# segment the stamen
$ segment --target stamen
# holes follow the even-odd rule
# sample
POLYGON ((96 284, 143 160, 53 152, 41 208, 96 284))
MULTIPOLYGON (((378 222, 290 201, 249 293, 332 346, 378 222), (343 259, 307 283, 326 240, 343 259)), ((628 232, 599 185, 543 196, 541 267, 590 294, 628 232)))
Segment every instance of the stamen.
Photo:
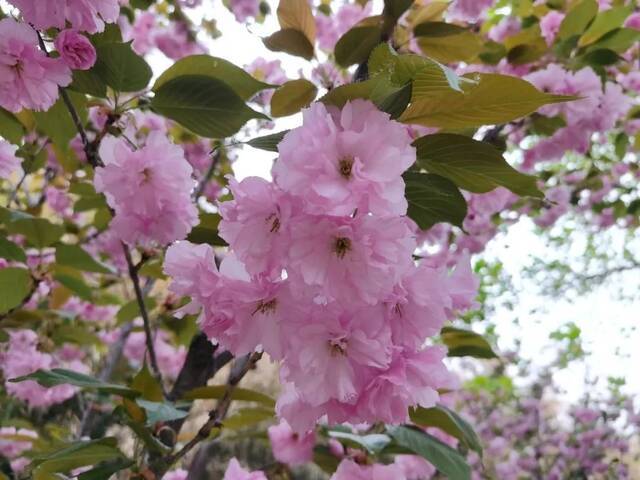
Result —
POLYGON ((336 239, 334 248, 336 254, 339 259, 343 259, 347 253, 351 250, 351 240, 346 237, 340 237, 336 239))
POLYGON ((352 169, 354 161, 353 157, 345 157, 340 159, 338 163, 339 167, 339 171, 342 176, 347 179, 351 179, 352 169))

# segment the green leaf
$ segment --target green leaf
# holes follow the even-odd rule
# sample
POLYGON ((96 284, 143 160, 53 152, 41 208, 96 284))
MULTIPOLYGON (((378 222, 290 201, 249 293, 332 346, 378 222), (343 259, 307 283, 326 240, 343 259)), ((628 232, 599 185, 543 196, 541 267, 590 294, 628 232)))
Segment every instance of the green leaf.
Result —
POLYGON ((423 136, 412 143, 416 147, 417 159, 417 164, 428 171, 445 177, 452 181, 459 187, 465 190, 476 193, 486 193, 500 186, 504 187, 521 196, 543 197, 542 192, 536 187, 537 177, 522 174, 510 166, 503 157, 501 152, 489 143, 475 140, 467 136, 445 133, 423 136))
POLYGON ((413 172, 406 172, 403 176, 406 185, 405 192, 408 203, 408 210, 407 214, 421 229, 426 230, 430 228, 436 223, 445 222, 461 227, 467 212, 467 205, 465 199, 455 185, 449 180, 438 175, 413 172))
POLYGON ((615 64, 620 58, 620 57, 615 51, 607 49, 596 49, 588 51, 587 53, 576 58, 577 63, 580 65, 587 65, 595 67, 607 66, 615 64))
POLYGON ((313 462, 321 469, 326 473, 330 475, 334 473, 337 469, 340 461, 336 456, 332 454, 328 447, 324 445, 316 445, 314 448, 313 462))
POLYGON ((527 81, 511 76, 496 74, 476 74, 473 78, 477 80, 477 84, 465 84, 464 93, 454 91, 444 92, 436 97, 424 98, 413 102, 400 118, 403 122, 450 129, 461 129, 506 123, 530 114, 543 105, 573 100, 577 97, 553 95, 539 91, 527 81))
MULTIPOLYGON (((45 112, 33 112, 37 127, 40 131, 50 138, 54 144, 65 151, 69 149, 68 142, 78 134, 77 129, 67 108, 62 98, 59 98, 55 104, 50 109, 45 112)), ((86 104, 86 99, 83 95, 73 92, 67 92, 74 106, 76 111, 80 117, 81 121, 85 121, 87 117, 86 104)))
POLYGON ((315 43, 316 35, 316 23, 308 0, 279 0, 277 11, 278 22, 283 29, 291 28, 296 29, 302 32, 312 45, 315 43))
POLYGON ((254 118, 269 119, 264 114, 255 111, 248 107, 238 95, 225 83, 217 79, 201 75, 187 75, 174 78, 165 83, 159 88, 151 102, 151 107, 157 112, 177 122, 199 135, 211 138, 224 138, 234 134, 249 120, 254 118))
POLYGON ((187 240, 193 243, 200 244, 205 243, 214 246, 225 246, 228 244, 218 235, 218 225, 221 219, 220 214, 206 213, 201 213, 199 219, 199 225, 193 228, 187 237, 187 240))
POLYGON ((88 330, 86 324, 81 323, 77 325, 62 324, 55 327, 50 337, 56 345, 62 345, 65 343, 72 343, 85 346, 92 345, 99 345, 103 342, 96 335, 88 330))
MULTIPOLYGON (((140 311, 137 300, 131 300, 120 308, 116 314, 117 324, 121 325, 130 321, 140 316, 140 311)), ((156 302, 154 298, 150 297, 144 297, 144 303, 147 309, 147 311, 151 311, 156 306, 156 302)))
POLYGON ((122 34, 119 27, 117 23, 108 23, 105 27, 104 31, 91 35, 90 39, 94 46, 97 47, 105 44, 120 43, 123 41, 122 34))
POLYGON ((6 268, 0 269, 0 292, 2 292, 0 296, 0 314, 5 313, 21 305, 24 300, 30 293, 32 286, 32 280, 28 269, 10 267, 6 268))
POLYGON ((107 94, 107 86, 98 74, 97 74, 92 70, 82 71, 84 70, 73 70, 73 81, 69 88, 77 92, 91 95, 95 97, 106 98, 107 94))
MULTIPOLYGON (((227 389, 227 385, 215 385, 195 388, 186 393, 183 398, 187 400, 202 399, 219 399, 223 397, 227 389)), ((275 407, 275 400, 265 394, 252 390, 244 388, 236 388, 232 395, 232 399, 236 400, 256 402, 272 408, 275 407)))
POLYGON ((381 43, 373 49, 367 63, 369 77, 373 77, 379 75, 390 75, 394 72, 399 57, 395 51, 391 47, 388 43, 381 43))
POLYGON ((450 327, 443 327, 441 331, 441 339, 448 349, 448 356, 454 357, 465 356, 471 356, 477 358, 489 359, 498 357, 488 342, 483 337, 476 333, 468 330, 450 327))
POLYGON ((18 144, 22 141, 25 131, 23 126, 13 114, 4 109, 0 108, 0 136, 14 144, 18 144))
POLYGON ((157 402, 150 401, 138 398, 136 402, 140 407, 144 408, 146 412, 147 422, 148 425, 153 425, 159 422, 165 422, 173 420, 185 418, 189 413, 174 407, 174 406, 167 403, 157 402))
POLYGON ((376 103, 380 110, 389 114, 391 119, 396 119, 403 113, 410 101, 412 96, 412 83, 408 83, 398 90, 387 96, 382 100, 376 103))
POLYGON ((250 98, 259 91, 272 87, 272 85, 259 81, 240 68, 228 61, 223 59, 207 55, 192 55, 179 60, 166 70, 162 74, 156 81, 153 87, 153 91, 157 91, 162 85, 175 78, 187 75, 197 75, 210 77, 221 81, 228 85, 241 98, 245 100, 250 98))
POLYGON ((582 47, 594 42, 599 39, 607 33, 619 27, 621 27, 625 20, 631 12, 633 7, 629 6, 619 6, 610 8, 599 13, 589 27, 581 37, 578 42, 578 46, 582 47))
POLYGON ((26 262, 27 257, 23 249, 3 236, 0 236, 0 257, 11 261, 26 262))
POLYGON ((369 99, 371 96, 374 89, 378 82, 376 79, 370 79, 365 81, 342 85, 329 91, 327 94, 320 98, 320 101, 328 105, 334 105, 341 108, 349 101, 358 98, 369 99))
POLYGON ((442 22, 427 22, 419 24, 415 27, 414 32, 417 38, 417 43, 421 50, 428 56, 440 62, 447 63, 459 61, 470 61, 476 58, 483 48, 483 44, 480 38, 471 31, 459 26, 442 22))
POLYGON ((385 11, 387 11, 390 16, 397 21, 411 6, 413 4, 413 0, 384 0, 385 7, 385 11))
POLYGON ((310 105, 317 95, 317 87, 311 82, 305 79, 297 79, 285 83, 276 90, 271 100, 271 115, 274 117, 281 117, 291 115, 310 105))
POLYGON ((31 380, 35 381, 41 385, 47 387, 51 387, 64 384, 69 384, 86 389, 109 393, 126 397, 135 397, 139 395, 139 392, 127 387, 115 384, 102 382, 94 377, 66 369, 55 368, 51 370, 44 370, 40 369, 35 372, 25 376, 9 379, 10 382, 17 383, 24 381, 31 380))
POLYGON ((640 31, 629 28, 618 28, 608 33, 602 37, 596 42, 588 46, 587 51, 587 55, 595 50, 608 49, 620 54, 625 52, 637 42, 640 41, 640 31))
POLYGON ((455 72, 448 67, 432 60, 416 55, 401 55, 398 58, 392 79, 395 83, 413 80, 413 88, 412 99, 416 100, 427 97, 436 96, 440 94, 455 91, 462 92, 461 83, 474 84, 471 80, 457 76, 455 72))
POLYGON ((118 459, 102 462, 93 468, 78 475, 78 480, 109 480, 118 472, 134 465, 134 461, 124 458, 118 458, 118 459))
POLYGON ((145 362, 139 372, 134 377, 131 384, 131 389, 138 391, 143 399, 154 402, 161 402, 164 398, 162 388, 158 381, 154 378, 145 362))
POLYGON ((54 273, 54 280, 55 280, 73 292, 81 298, 87 301, 93 301, 93 291, 84 281, 81 276, 75 274, 65 273, 54 273))
POLYGON ((270 36, 263 39, 263 43, 269 50, 277 52, 283 52, 310 60, 314 57, 314 47, 302 31, 291 28, 286 28, 276 32, 270 36))
POLYGON ((96 47, 97 55, 97 61, 91 71, 109 86, 118 92, 136 92, 146 88, 152 76, 152 70, 143 58, 136 54, 132 49, 130 43, 105 43, 96 47))
POLYGON ((438 405, 431 408, 418 407, 410 409, 409 413, 411 421, 415 424, 424 427, 435 427, 456 438, 469 449, 473 450, 482 456, 482 445, 480 439, 469 423, 457 414, 457 413, 442 405, 438 405))
POLYGON ((329 431, 328 434, 330 437, 345 441, 352 446, 365 449, 370 453, 375 455, 379 453, 391 442, 391 438, 387 435, 383 434, 377 434, 359 435, 351 433, 339 431, 329 431))
POLYGON ((29 243, 37 248, 43 248, 51 245, 59 240, 65 232, 62 226, 54 224, 43 218, 39 218, 29 216, 24 218, 18 218, 7 225, 7 232, 14 234, 20 234, 25 236, 29 243))
POLYGON ((407 449, 424 458, 436 467, 440 473, 450 480, 470 480, 471 476, 471 469, 462 455, 454 449, 432 436, 420 430, 404 426, 397 426, 387 428, 388 432, 398 445, 407 449))
POLYGON ((56 473, 65 473, 80 467, 98 464, 102 462, 125 458, 117 447, 117 440, 114 438, 105 438, 98 440, 77 442, 67 447, 49 454, 41 457, 37 457, 33 462, 37 465, 32 472, 33 480, 50 480, 60 478, 56 473))
POLYGON ((222 422, 224 428, 235 430, 253 426, 264 421, 274 418, 275 414, 273 408, 267 409, 263 407, 257 408, 246 408, 240 409, 235 413, 222 422))
POLYGON ((581 35, 596 15, 598 11, 598 4, 596 0, 582 0, 569 10, 562 22, 559 29, 558 37, 560 40, 564 40, 575 35, 581 35))
POLYGON ((80 247, 76 245, 58 244, 56 247, 56 260, 58 264, 72 267, 83 271, 106 274, 113 273, 113 271, 100 262, 94 259, 90 254, 80 247))
POLYGON ((284 131, 258 137, 256 137, 248 141, 247 144, 255 148, 273 152, 278 152, 278 146, 284 137, 290 130, 286 130, 284 131))
POLYGON ((381 25, 381 17, 377 16, 368 18, 359 23, 345 33, 338 41, 335 46, 335 57, 337 64, 345 68, 351 65, 366 62, 373 50, 381 41, 382 28, 381 25))

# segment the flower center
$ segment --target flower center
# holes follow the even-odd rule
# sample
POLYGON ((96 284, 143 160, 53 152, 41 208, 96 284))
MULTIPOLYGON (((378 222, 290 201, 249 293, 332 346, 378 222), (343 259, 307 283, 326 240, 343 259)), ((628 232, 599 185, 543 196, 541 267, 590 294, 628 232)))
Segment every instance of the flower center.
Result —
POLYGON ((344 237, 336 238, 334 248, 336 255, 339 259, 343 259, 347 253, 351 250, 351 239, 344 237))
POLYGON ((345 356, 347 348, 348 343, 345 338, 338 338, 329 340, 329 347, 332 356, 345 356))
POLYGON ((277 301, 275 298, 268 301, 263 301, 265 300, 260 301, 255 310, 253 314, 259 313, 264 314, 273 314, 276 310, 277 305, 277 301))
POLYGON ((150 168, 144 168, 141 173, 141 174, 143 178, 143 183, 147 183, 151 180, 152 174, 152 172, 150 168))
POLYGON ((345 157, 340 159, 338 163, 339 167, 339 171, 341 175, 346 179, 350 179, 351 177, 354 160, 353 157, 345 157))
POLYGON ((273 233, 277 233, 279 230, 281 225, 280 221, 278 217, 275 213, 270 214, 265 220, 267 223, 271 222, 270 232, 273 233))

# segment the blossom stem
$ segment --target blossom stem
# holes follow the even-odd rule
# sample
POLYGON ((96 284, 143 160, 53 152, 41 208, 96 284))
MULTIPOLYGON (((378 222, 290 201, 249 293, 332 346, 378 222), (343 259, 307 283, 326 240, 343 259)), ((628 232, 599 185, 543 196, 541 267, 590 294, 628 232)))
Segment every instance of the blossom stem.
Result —
POLYGON ((138 270, 133 262, 129 247, 123 242, 121 242, 128 268, 129 276, 132 281, 136 298, 141 316, 143 320, 143 324, 145 335, 146 345, 152 372, 162 389, 164 397, 167 397, 164 387, 161 374, 158 366, 157 359, 153 342, 153 335, 151 330, 150 321, 146 306, 144 302, 144 296, 141 288, 138 274, 138 270))

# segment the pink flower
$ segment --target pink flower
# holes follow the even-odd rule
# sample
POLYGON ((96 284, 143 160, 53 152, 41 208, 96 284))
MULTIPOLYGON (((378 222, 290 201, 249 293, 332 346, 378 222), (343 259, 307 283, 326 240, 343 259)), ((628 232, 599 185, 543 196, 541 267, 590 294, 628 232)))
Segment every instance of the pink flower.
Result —
POLYGON ((173 60, 177 60, 186 56, 199 53, 203 53, 203 48, 198 42, 190 37, 188 30, 188 26, 182 22, 172 22, 171 27, 161 32, 156 34, 154 38, 157 48, 168 57, 173 60))
POLYGON ((233 255, 229 255, 223 260, 219 273, 213 261, 208 260, 213 258, 211 247, 204 245, 196 246, 188 242, 179 242, 168 249, 165 259, 165 272, 174 279, 170 288, 174 293, 191 296, 192 302, 181 309, 182 313, 200 313, 200 326, 210 339, 216 341, 236 355, 246 354, 261 346, 274 358, 279 359, 282 355, 282 343, 284 336, 280 326, 286 321, 288 315, 296 315, 300 313, 289 290, 287 282, 273 281, 263 278, 252 280, 240 262, 233 255))
POLYGON ((423 262, 420 266, 410 268, 395 287, 392 295, 387 301, 388 309, 387 314, 389 323, 391 327, 395 344, 413 348, 418 348, 423 345, 426 338, 437 334, 447 318, 447 311, 452 305, 446 288, 447 284, 446 272, 442 269, 432 268, 423 262))
POLYGON ((143 55, 149 52, 154 46, 154 36, 156 25, 156 14, 149 12, 144 12, 138 15, 137 15, 132 27, 128 32, 128 38, 133 41, 132 46, 133 50, 140 55, 143 55))
POLYGON ((55 40, 55 47, 60 54, 63 61, 72 69, 87 70, 91 68, 95 63, 96 59, 96 50, 87 37, 72 29, 68 29, 60 32, 55 40))
POLYGON ((333 305, 317 309, 296 326, 296 334, 289 339, 290 344, 286 358, 286 367, 282 374, 285 379, 293 382, 303 398, 307 403, 317 406, 332 400, 354 404, 365 382, 371 375, 370 368, 386 368, 391 358, 391 341, 389 329, 385 323, 383 310, 378 307, 368 307, 351 314, 343 313, 333 305))
POLYGON ((408 455, 402 454, 394 456, 394 463, 402 472, 406 480, 425 480, 431 478, 436 472, 436 468, 422 457, 415 455, 408 455))
POLYGON ((279 275, 284 265, 289 243, 293 202, 272 183, 258 177, 249 177, 238 183, 233 177, 229 177, 229 187, 235 199, 220 204, 221 221, 219 225, 219 235, 233 247, 235 253, 251 274, 274 272, 279 275))
POLYGON ((448 10, 448 16, 453 20, 474 23, 481 19, 484 15, 487 9, 493 5, 494 0, 454 0, 448 10))
MULTIPOLYGON (((245 67, 245 70, 255 78, 266 83, 276 85, 280 85, 284 83, 288 80, 286 74, 282 68, 279 60, 268 61, 261 57, 258 57, 250 64, 245 67)), ((254 98, 254 100, 263 105, 268 105, 274 93, 273 89, 260 92, 254 98)))
POLYGON ((317 102, 303 112, 303 125, 289 132, 279 145, 280 156, 273 169, 276 184, 284 190, 304 200, 308 211, 332 215, 350 215, 357 209, 360 214, 370 212, 381 215, 392 214, 401 215, 406 213, 407 206, 401 174, 415 162, 415 150, 411 145, 411 139, 406 129, 398 123, 389 119, 389 115, 378 110, 371 102, 358 99, 346 104, 342 110, 317 102))
POLYGON ((267 480, 267 478, 262 471, 258 471, 250 472, 242 468, 235 457, 230 460, 230 461, 227 469, 223 478, 223 480, 267 480))
MULTIPOLYGON (((59 366, 57 361, 51 354, 40 352, 37 348, 38 338, 35 332, 28 330, 20 330, 10 333, 10 340, 5 352, 0 352, 0 368, 6 381, 5 386, 7 393, 25 402, 32 408, 46 408, 69 399, 75 395, 77 388, 67 384, 53 387, 44 387, 32 380, 16 383, 11 382, 7 380, 32 373, 39 369, 47 370, 59 366)), ((74 370, 83 371, 83 366, 78 362, 73 362, 74 370)))
POLYGON ((166 473, 162 478, 162 480, 186 480, 188 475, 188 471, 183 469, 179 468, 166 473))
POLYGON ((540 26, 542 35, 546 42, 548 46, 552 45, 559 31, 562 22, 565 16, 564 14, 555 10, 552 10, 544 16, 540 21, 540 26))
POLYGON ((194 182, 191 177, 192 169, 185 159, 182 149, 169 141, 164 133, 158 131, 150 134, 145 146, 136 151, 132 151, 124 140, 107 137, 102 143, 100 154, 105 166, 97 168, 94 181, 96 190, 105 194, 109 204, 115 211, 115 216, 110 226, 122 241, 133 245, 137 243, 146 244, 155 242, 163 245, 185 237, 198 220, 197 210, 190 197, 194 182))
POLYGON ((359 22, 370 15, 371 11, 370 4, 363 6, 357 4, 345 3, 340 8, 334 15, 326 15, 320 12, 316 16, 317 41, 320 48, 326 51, 332 51, 338 39, 359 22))
POLYGON ((447 369, 442 361, 446 354, 446 348, 439 346, 432 346, 419 351, 404 351, 397 349, 388 367, 371 379, 363 391, 353 412, 353 421, 370 422, 381 421, 394 424, 402 423, 408 421, 408 408, 414 406, 433 407, 439 399, 438 389, 453 389, 458 387, 458 381, 447 369))
POLYGON ((341 462, 336 471, 332 476, 330 480, 405 480, 402 470, 399 466, 394 464, 386 465, 379 464, 367 465, 360 465, 349 459, 346 459, 341 462))
POLYGON ((0 179, 7 179, 14 173, 22 174, 21 159, 15 155, 18 147, 2 140, 0 140, 0 179))
POLYGON ((625 21, 624 26, 628 28, 631 28, 636 30, 640 30, 640 12, 633 12, 625 21))
POLYGON ((62 60, 47 57, 38 47, 38 39, 35 31, 26 24, 19 23, 10 18, 5 18, 0 21, 0 106, 12 112, 18 112, 24 108, 35 110, 47 110, 54 104, 58 97, 58 86, 68 86, 71 82, 71 72, 62 60))
POLYGON ((258 0, 230 0, 230 7, 235 17, 238 22, 244 22, 250 17, 254 18, 258 16, 260 12, 260 5, 258 0))
POLYGON ((30 450, 32 447, 32 443, 29 439, 37 439, 38 435, 35 431, 23 428, 17 429, 14 427, 0 427, 0 455, 1 455, 9 459, 13 459, 19 456, 24 452, 30 450), (14 437, 22 437, 19 439, 14 437))
POLYGON ((291 242, 289 246, 289 272, 300 276, 306 285, 315 286, 319 292, 327 298, 339 300, 349 304, 359 300, 365 303, 374 304, 387 296, 401 276, 411 265, 411 255, 416 246, 409 224, 404 217, 377 217, 365 215, 358 215, 354 218, 348 217, 305 217, 297 221, 291 229, 291 242))
POLYGON ((309 462, 313 459, 313 450, 315 443, 315 432, 308 432, 301 435, 294 432, 285 420, 276 425, 272 426, 268 428, 268 434, 274 458, 278 461, 293 466, 300 465, 309 462))
POLYGON ((104 31, 105 23, 114 23, 118 18, 120 7, 118 0, 49 0, 45 1, 37 0, 8 0, 18 8, 26 22, 33 24, 38 30, 45 30, 52 27, 64 29, 67 21, 77 30, 93 33, 104 31))
MULTIPOLYGON (((160 371, 166 377, 175 379, 178 375, 183 365, 186 355, 186 351, 185 347, 181 345, 176 347, 170 341, 168 333, 162 330, 159 330, 155 333, 153 342, 157 360, 160 371)), ((146 338, 145 333, 141 331, 137 331, 130 334, 124 348, 124 357, 136 368, 141 367, 145 359, 147 353, 146 338)))

